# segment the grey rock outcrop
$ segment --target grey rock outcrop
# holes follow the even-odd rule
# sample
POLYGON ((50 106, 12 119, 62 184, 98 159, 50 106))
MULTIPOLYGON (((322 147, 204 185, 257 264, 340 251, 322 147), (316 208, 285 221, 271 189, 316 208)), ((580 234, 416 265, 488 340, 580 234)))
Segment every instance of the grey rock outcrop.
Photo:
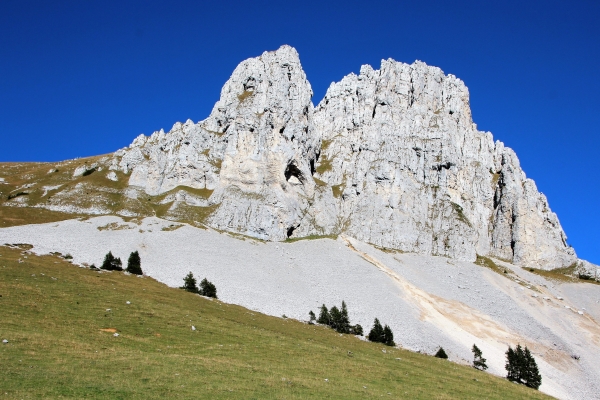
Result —
POLYGON ((527 179, 514 152, 498 141, 494 142, 491 133, 478 131, 471 117, 468 89, 460 79, 418 61, 410 65, 384 59, 379 70, 363 65, 359 75, 352 74, 331 85, 321 103, 314 109, 311 101, 312 91, 295 50, 287 45, 241 63, 224 86, 219 100, 208 118, 198 123, 177 123, 169 133, 158 132, 148 137, 141 135, 128 147, 115 153, 111 168, 131 175, 128 184, 141 187, 150 195, 166 193, 180 186, 206 190, 209 197, 205 205, 214 207, 206 223, 214 228, 238 232, 272 241, 311 235, 346 234, 382 247, 472 261, 479 255, 494 256, 520 265, 548 269, 570 265, 577 260, 555 215, 531 179, 527 179))

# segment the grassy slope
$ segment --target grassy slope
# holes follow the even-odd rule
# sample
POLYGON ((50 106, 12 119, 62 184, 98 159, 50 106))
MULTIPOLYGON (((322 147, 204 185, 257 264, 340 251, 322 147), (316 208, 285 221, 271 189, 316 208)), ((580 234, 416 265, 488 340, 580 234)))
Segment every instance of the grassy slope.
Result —
POLYGON ((206 189, 196 189, 180 186, 158 196, 149 196, 139 191, 137 199, 126 195, 129 177, 121 172, 115 172, 118 178, 116 183, 106 177, 108 163, 103 155, 56 163, 0 163, 0 177, 5 180, 0 182, 0 227, 37 223, 52 222, 84 216, 84 214, 53 211, 47 208, 73 206, 75 210, 100 209, 102 214, 134 216, 140 217, 153 216, 190 223, 196 225, 200 224, 215 210, 216 206, 204 207, 191 207, 182 202, 174 210, 170 210, 173 202, 161 204, 168 195, 182 190, 195 197, 207 199, 213 192, 206 189), (102 171, 96 171, 88 175, 72 177, 76 168, 85 165, 90 166, 97 162, 103 162, 102 171))
POLYGON ((177 289, 169 288, 149 278, 139 278, 115 272, 100 273, 73 266, 61 258, 50 256, 37 257, 21 249, 0 247, 0 339, 8 338, 9 344, 0 344, 0 395, 4 398, 163 398, 167 397, 188 398, 381 398, 466 399, 548 398, 540 393, 476 370, 432 357, 397 349, 393 349, 362 341, 348 335, 341 336, 326 328, 263 315, 240 307, 206 299, 177 289), (100 329, 115 328, 120 334, 119 338, 100 329))

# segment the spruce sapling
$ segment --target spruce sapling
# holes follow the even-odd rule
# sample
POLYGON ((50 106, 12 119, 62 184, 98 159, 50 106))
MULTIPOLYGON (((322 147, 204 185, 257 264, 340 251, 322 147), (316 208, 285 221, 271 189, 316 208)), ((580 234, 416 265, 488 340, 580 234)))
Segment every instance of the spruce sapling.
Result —
POLYGON ((474 344, 472 348, 473 356, 474 354, 473 367, 475 368, 483 371, 487 369, 488 367, 486 363, 486 359, 482 357, 482 353, 480 349, 474 344))
POLYGON ((142 275, 143 273, 141 267, 141 259, 139 255, 138 251, 135 251, 131 253, 129 257, 127 266, 126 271, 132 274, 138 275, 142 275))

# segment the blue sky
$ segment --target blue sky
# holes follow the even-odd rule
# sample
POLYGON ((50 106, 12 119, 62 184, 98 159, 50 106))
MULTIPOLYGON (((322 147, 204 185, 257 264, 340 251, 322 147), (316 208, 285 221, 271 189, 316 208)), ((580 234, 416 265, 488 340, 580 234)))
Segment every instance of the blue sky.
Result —
POLYGON ((0 161, 51 161, 107 153, 129 144, 140 133, 150 134, 161 128, 169 129, 177 121, 205 119, 218 97, 222 86, 240 61, 287 43, 297 48, 315 94, 313 103, 320 101, 330 83, 368 63, 378 68, 381 59, 391 58, 410 63, 417 59, 460 77, 470 89, 474 122, 516 151, 526 172, 546 195, 579 256, 600 264, 600 179, 597 174, 600 125, 600 2, 584 1, 367 1, 255 1, 251 2, 147 1, 53 1, 3 0, 0 4, 0 161))

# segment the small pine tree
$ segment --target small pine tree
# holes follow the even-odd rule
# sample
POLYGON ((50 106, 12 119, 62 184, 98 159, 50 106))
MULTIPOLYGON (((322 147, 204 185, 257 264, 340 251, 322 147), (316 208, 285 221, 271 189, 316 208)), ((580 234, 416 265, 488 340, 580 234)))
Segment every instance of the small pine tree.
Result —
POLYGON ((341 333, 342 327, 342 314, 340 310, 335 306, 334 306, 330 309, 329 313, 330 317, 330 321, 329 326, 333 329, 341 333))
POLYGON ((205 278, 201 281, 200 285, 200 289, 199 293, 204 296, 213 298, 217 298, 217 291, 216 286, 205 278))
POLYGON ((180 288, 189 292, 194 293, 199 293, 199 290, 196 283, 196 280, 193 275, 192 272, 188 272, 190 273, 184 278, 184 285, 180 288))
POLYGON ((388 346, 395 346, 395 343, 393 339, 393 333, 391 329, 391 328, 387 325, 386 324, 383 330, 383 343, 388 346))
POLYGON ((435 355, 435 357, 443 359, 448 359, 448 357, 446 353, 443 348, 444 347, 440 347, 435 355))
POLYGON ((129 257, 127 266, 126 271, 132 274, 138 275, 142 275, 143 273, 141 267, 141 260, 138 251, 135 251, 131 253, 129 257))
POLYGON ((514 350, 509 346, 509 347, 506 353, 507 361, 505 365, 507 372, 507 380, 526 385, 537 390, 541 384, 542 378, 534 358, 526 346, 524 350, 519 343, 514 350))
POLYGON ((106 254, 103 262, 101 266, 101 269, 106 270, 110 270, 112 269, 112 265, 115 259, 110 250, 109 253, 106 254))
POLYGON ((474 344, 472 348, 473 356, 474 354, 473 367, 475 368, 483 371, 487 369, 488 369, 488 367, 486 363, 486 359, 482 357, 482 353, 480 349, 474 344))
POLYGON ((525 347, 524 354, 524 360, 525 370, 523 374, 523 380, 525 381, 525 385, 529 387, 537 390, 541 385, 542 378, 540 373, 536 362, 533 356, 527 347, 525 347))
POLYGON ((313 325, 314 324, 316 320, 316 316, 314 312, 312 311, 313 310, 309 311, 309 324, 313 325))
POLYGON ((120 258, 116 258, 113 256, 111 251, 109 251, 106 255, 102 265, 101 269, 107 270, 111 270, 122 271, 122 263, 120 258))
POLYGON ((113 265, 113 270, 120 271, 124 270, 123 269, 122 266, 122 262, 120 258, 115 258, 113 265))
POLYGON ((348 314, 347 307, 345 301, 342 301, 342 307, 340 313, 342 314, 340 315, 339 328, 336 330, 341 333, 350 333, 351 328, 348 314))
POLYGON ((377 318, 375 318, 373 327, 369 333, 368 337, 367 337, 369 341, 380 343, 384 343, 384 329, 377 318))
POLYGON ((330 323, 330 315, 328 310, 324 303, 321 307, 319 317, 317 320, 317 323, 325 325, 329 325, 330 323))

